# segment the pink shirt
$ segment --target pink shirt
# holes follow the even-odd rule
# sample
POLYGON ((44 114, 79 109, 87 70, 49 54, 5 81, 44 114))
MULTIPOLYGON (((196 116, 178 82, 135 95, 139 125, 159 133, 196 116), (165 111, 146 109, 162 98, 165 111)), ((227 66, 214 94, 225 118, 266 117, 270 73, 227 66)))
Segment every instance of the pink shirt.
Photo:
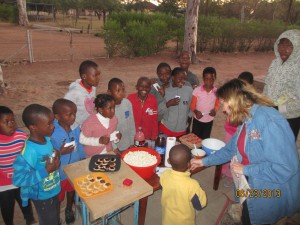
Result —
MULTIPOLYGON (((99 138, 106 135, 109 137, 116 129, 117 127, 117 120, 116 116, 109 120, 109 124, 108 128, 105 128, 98 119, 96 114, 91 114, 89 118, 82 124, 81 131, 84 135, 86 137, 92 137, 99 138)), ((101 153, 104 149, 106 147, 106 152, 112 151, 112 145, 110 141, 107 145, 99 146, 93 146, 83 145, 86 156, 88 158, 101 153)))
POLYGON ((209 92, 206 91, 203 86, 205 84, 201 84, 203 85, 196 87, 193 91, 193 98, 196 97, 197 99, 196 103, 196 107, 195 109, 202 112, 204 114, 202 118, 198 120, 194 115, 194 119, 196 119, 201 122, 202 122, 206 123, 211 121, 215 118, 211 116, 210 117, 209 113, 211 110, 215 108, 215 104, 217 99, 216 94, 217 88, 215 87, 209 92))

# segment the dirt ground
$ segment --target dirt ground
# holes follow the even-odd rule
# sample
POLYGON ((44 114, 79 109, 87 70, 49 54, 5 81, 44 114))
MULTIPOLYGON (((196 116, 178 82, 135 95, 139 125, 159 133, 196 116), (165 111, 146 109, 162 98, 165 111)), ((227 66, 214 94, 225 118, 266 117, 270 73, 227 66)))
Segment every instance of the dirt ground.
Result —
MULTIPOLYGON (((11 63, 2 66, 4 77, 4 81, 7 85, 6 92, 0 96, 0 103, 9 107, 17 114, 21 114, 23 109, 29 104, 34 103, 38 103, 50 107, 55 99, 62 97, 67 92, 69 83, 79 78, 78 70, 80 63, 84 60, 77 57, 72 61, 68 60, 60 61, 38 62, 30 64, 26 61, 19 63, 15 63, 13 58, 11 63)), ((102 56, 106 55, 104 44, 100 38, 96 39, 85 36, 81 36, 79 42, 76 38, 73 44, 77 46, 76 50, 76 54, 84 56, 91 49, 86 47, 86 43, 91 41, 97 50, 94 61, 100 65, 101 71, 101 81, 97 89, 98 94, 107 90, 107 83, 113 77, 118 77, 124 81, 128 94, 135 91, 134 87, 139 76, 143 76, 156 77, 156 66, 161 62, 167 62, 173 67, 178 66, 176 55, 174 49, 170 47, 162 53, 148 57, 142 57, 130 59, 117 57, 113 58, 96 58, 97 56, 102 56), (86 37, 86 41, 83 41, 81 47, 80 42, 86 37)), ((256 80, 263 80, 267 72, 268 67, 275 55, 271 52, 267 53, 255 53, 217 54, 203 53, 198 55, 201 61, 199 65, 191 65, 190 70, 194 72, 201 79, 203 69, 208 66, 212 66, 216 68, 217 72, 217 78, 216 85, 218 86, 228 79, 235 77, 241 72, 246 70, 251 71, 254 75, 256 80)), ((3 51, 8 51, 11 55, 11 50, 20 44, 20 37, 24 35, 24 28, 0 23, 0 46, 3 45, 0 55, 0 60, 5 60, 2 58, 8 55, 3 51)), ((35 32, 36 45, 43 46, 43 51, 50 51, 54 48, 62 50, 65 46, 65 42, 59 42, 60 38, 58 35, 55 45, 48 43, 49 33, 45 32, 35 32)), ((14 57, 18 58, 18 54, 14 57)))

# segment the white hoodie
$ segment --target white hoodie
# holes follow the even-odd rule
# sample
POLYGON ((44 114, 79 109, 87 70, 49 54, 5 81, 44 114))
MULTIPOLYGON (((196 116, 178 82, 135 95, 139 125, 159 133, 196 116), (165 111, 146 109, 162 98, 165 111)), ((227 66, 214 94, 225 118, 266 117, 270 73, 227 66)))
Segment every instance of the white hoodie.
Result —
POLYGON ((274 45, 274 51, 276 58, 272 62, 269 69, 265 82, 264 94, 271 98, 278 107, 280 112, 288 119, 300 117, 300 52, 300 30, 289 30, 282 33, 277 40, 274 45), (287 38, 293 45, 293 51, 287 60, 283 62, 278 51, 278 44, 281 38, 287 38), (286 110, 281 110, 282 107, 286 110))
POLYGON ((81 79, 77 79, 76 81, 70 84, 69 89, 69 90, 64 97, 66 99, 70 100, 76 104, 77 108, 76 119, 73 125, 71 127, 73 131, 76 127, 83 125, 82 124, 94 110, 95 106, 94 103, 94 99, 96 95, 96 87, 92 87, 92 90, 90 94, 81 84, 80 85, 81 79))

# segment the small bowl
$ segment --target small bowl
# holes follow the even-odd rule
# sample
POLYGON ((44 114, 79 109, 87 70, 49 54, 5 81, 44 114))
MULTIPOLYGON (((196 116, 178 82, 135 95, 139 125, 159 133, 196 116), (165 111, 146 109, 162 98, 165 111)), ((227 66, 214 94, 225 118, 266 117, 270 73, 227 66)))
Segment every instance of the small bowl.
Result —
POLYGON ((198 159, 201 159, 205 157, 206 156, 206 152, 204 150, 200 149, 192 149, 191 152, 194 157, 198 159))
POLYGON ((208 138, 203 140, 202 141, 202 148, 206 153, 208 155, 213 154, 217 151, 221 149, 221 148, 225 146, 225 143, 223 141, 213 138, 208 138))

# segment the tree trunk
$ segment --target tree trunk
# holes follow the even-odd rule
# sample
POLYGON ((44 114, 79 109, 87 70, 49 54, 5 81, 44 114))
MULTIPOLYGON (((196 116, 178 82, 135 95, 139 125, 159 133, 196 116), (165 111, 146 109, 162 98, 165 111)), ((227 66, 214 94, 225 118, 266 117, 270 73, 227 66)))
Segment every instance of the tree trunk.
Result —
POLYGON ((19 25, 24 26, 28 26, 29 24, 26 8, 26 0, 17 0, 18 11, 19 15, 19 25))
POLYGON ((208 16, 208 12, 209 0, 206 0, 205 3, 205 16, 207 17, 208 16))
POLYGON ((293 3, 293 0, 289 0, 288 7, 286 15, 287 15, 286 18, 286 23, 291 23, 291 11, 293 3))
POLYGON ((200 0, 187 0, 187 5, 185 17, 185 30, 183 47, 183 51, 187 51, 190 53, 192 62, 193 64, 197 63, 196 50, 197 44, 197 40, 198 20, 198 15, 200 0))
POLYGON ((105 26, 106 22, 106 12, 107 11, 103 10, 103 23, 105 26))
POLYGON ((241 12, 241 23, 245 22, 245 0, 242 1, 241 12))

